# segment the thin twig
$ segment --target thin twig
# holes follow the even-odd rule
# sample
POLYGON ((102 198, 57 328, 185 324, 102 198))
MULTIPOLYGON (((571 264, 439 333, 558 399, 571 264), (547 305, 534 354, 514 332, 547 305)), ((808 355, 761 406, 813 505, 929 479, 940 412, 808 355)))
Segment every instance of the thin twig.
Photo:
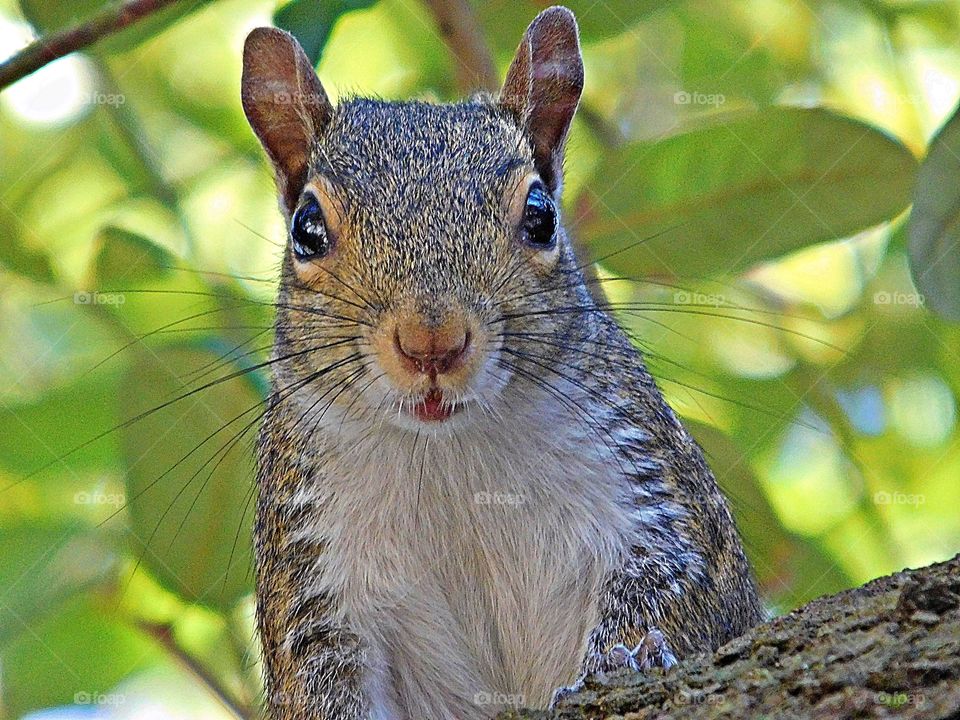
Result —
POLYGON ((241 720, 249 720, 254 717, 254 711, 235 700, 214 675, 201 663, 177 643, 170 625, 143 621, 135 622, 139 628, 154 639, 194 675, 203 682, 224 706, 241 720))
POLYGON ((487 45, 473 9, 465 0, 423 0, 431 12, 445 43, 457 62, 456 75, 458 88, 465 93, 477 90, 495 90, 498 86, 497 73, 490 50, 487 45))
POLYGON ((0 65, 0 90, 8 86, 57 59, 89 46, 106 36, 128 27, 149 15, 163 8, 185 0, 128 0, 103 9, 88 20, 76 26, 40 38, 0 65))

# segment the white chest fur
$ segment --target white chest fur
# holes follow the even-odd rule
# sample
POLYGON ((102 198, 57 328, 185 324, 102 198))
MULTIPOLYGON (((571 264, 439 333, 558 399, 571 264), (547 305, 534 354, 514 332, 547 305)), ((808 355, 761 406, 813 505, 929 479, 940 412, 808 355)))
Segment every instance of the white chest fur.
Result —
POLYGON ((617 461, 609 453, 603 435, 587 429, 557 402, 546 399, 509 419, 482 417, 453 432, 411 432, 386 425, 371 434, 331 420, 323 464, 330 474, 309 494, 326 507, 320 525, 310 531, 327 539, 325 557, 315 576, 317 591, 334 589, 343 599, 347 619, 365 643, 373 718, 387 720, 469 720, 487 718, 507 704, 545 706, 554 688, 574 680, 585 648, 585 637, 597 620, 598 585, 624 552, 630 532, 629 496, 617 461))

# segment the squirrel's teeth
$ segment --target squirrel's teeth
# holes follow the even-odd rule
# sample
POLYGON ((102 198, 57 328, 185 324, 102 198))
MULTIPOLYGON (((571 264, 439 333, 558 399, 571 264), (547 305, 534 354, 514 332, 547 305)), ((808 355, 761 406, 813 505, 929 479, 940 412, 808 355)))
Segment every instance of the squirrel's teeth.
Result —
POLYGON ((444 420, 450 417, 452 413, 452 406, 444 402, 443 394, 441 390, 437 388, 431 388, 424 397, 413 406, 413 413, 419 420, 427 422, 435 422, 444 420))

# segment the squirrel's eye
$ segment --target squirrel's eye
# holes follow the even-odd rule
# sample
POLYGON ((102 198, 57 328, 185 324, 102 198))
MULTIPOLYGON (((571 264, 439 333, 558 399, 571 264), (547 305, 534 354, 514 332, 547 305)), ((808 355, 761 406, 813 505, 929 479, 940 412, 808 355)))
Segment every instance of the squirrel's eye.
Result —
POLYGON ((319 203, 315 197, 308 194, 294 213, 292 218, 290 231, 293 250, 298 259, 305 260, 324 256, 329 252, 331 244, 319 203))
POLYGON ((538 249, 551 249, 556 243, 557 216, 556 207, 553 199, 541 183, 537 182, 532 184, 528 192, 521 229, 525 240, 528 244, 538 249))

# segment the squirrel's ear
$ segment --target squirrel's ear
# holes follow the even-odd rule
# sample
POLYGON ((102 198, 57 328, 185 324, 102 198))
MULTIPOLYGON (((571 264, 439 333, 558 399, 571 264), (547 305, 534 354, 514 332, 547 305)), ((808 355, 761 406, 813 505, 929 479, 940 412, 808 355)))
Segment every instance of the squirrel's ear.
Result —
POLYGON ((317 137, 332 116, 333 109, 311 64, 298 42, 292 35, 275 28, 256 28, 248 35, 244 48, 241 87, 243 108, 249 122, 275 167, 278 185, 285 207, 292 210, 307 179, 311 151, 317 137))
POLYGON ((553 192, 560 188, 564 143, 583 88, 584 74, 576 21, 572 12, 564 7, 554 6, 543 11, 536 17, 527 30, 510 67, 499 100, 500 106, 514 113, 526 128, 533 147, 535 165, 544 182, 553 192))

